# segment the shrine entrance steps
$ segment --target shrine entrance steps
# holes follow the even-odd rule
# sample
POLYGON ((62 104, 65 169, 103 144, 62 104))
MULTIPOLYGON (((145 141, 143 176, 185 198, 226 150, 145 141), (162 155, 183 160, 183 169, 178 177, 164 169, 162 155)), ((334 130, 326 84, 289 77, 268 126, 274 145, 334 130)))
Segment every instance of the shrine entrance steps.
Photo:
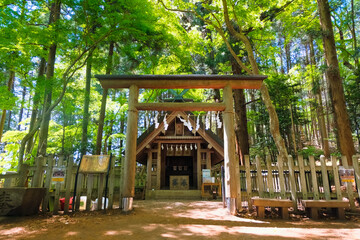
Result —
POLYGON ((146 192, 145 199, 148 200, 158 200, 165 199, 178 200, 176 199, 183 200, 201 200, 201 190, 147 190, 146 192))

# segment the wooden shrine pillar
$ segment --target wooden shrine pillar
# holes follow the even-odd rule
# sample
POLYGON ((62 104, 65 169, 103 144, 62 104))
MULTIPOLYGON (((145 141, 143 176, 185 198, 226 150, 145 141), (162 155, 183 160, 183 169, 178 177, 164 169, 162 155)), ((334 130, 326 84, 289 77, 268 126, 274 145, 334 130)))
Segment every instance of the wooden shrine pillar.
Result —
POLYGON ((135 106, 138 101, 139 88, 135 85, 131 85, 129 89, 128 110, 127 128, 126 135, 125 159, 124 164, 124 175, 123 188, 122 209, 126 212, 132 210, 132 206, 133 198, 135 194, 135 182, 136 160, 137 137, 138 123, 138 111, 135 106))
POLYGON ((237 205, 241 206, 241 202, 240 189, 237 189, 238 184, 240 180, 235 176, 239 176, 239 174, 236 174, 236 169, 240 168, 235 166, 240 165, 236 158, 235 153, 235 136, 234 121, 233 98, 232 89, 230 85, 226 85, 223 90, 223 101, 225 104, 225 111, 223 112, 224 132, 224 157, 225 179, 225 195, 228 211, 229 209, 230 214, 235 215, 239 209, 237 205))
POLYGON ((156 183, 156 189, 159 190, 161 189, 161 178, 162 180, 161 176, 162 172, 161 167, 161 143, 159 142, 157 146, 157 171, 156 180, 157 178, 156 183))
POLYGON ((151 190, 152 188, 152 184, 151 180, 152 176, 152 154, 151 149, 147 151, 147 177, 146 190, 151 190))
POLYGON ((202 162, 201 155, 201 147, 200 143, 195 143, 197 144, 197 148, 196 152, 197 156, 197 189, 200 190, 201 190, 202 186, 202 175, 201 160, 202 162))

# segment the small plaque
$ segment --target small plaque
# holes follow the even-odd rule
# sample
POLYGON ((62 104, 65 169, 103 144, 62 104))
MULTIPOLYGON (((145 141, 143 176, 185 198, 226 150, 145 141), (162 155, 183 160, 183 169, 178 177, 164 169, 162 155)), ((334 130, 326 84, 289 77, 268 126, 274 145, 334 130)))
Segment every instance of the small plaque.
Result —
POLYGON ((189 176, 170 176, 170 190, 189 190, 189 176))
POLYGON ((54 169, 53 167, 52 180, 54 182, 64 182, 65 180, 65 167, 55 167, 54 169))
POLYGON ((355 178, 354 173, 354 169, 347 168, 341 167, 339 167, 339 174, 342 182, 354 182, 355 178))

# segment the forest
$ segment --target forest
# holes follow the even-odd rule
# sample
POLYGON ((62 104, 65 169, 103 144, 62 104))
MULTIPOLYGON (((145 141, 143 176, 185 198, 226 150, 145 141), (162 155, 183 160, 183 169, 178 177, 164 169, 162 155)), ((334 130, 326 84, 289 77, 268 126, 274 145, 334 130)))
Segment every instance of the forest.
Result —
MULTIPOLYGON (((360 135, 360 54, 359 39, 360 0, 354 0, 201 0, 38 0, 3 0, 0 4, 0 107, 1 111, 0 134, 0 172, 16 171, 19 164, 26 163, 32 165, 37 157, 50 154, 63 155, 74 155, 78 161, 83 154, 113 154, 118 160, 124 156, 128 89, 103 89, 94 75, 99 74, 130 75, 177 75, 183 74, 256 75, 268 75, 260 90, 234 90, 235 129, 240 158, 244 155, 270 155, 275 162, 277 154, 283 155, 346 156, 350 165, 353 154, 359 153, 360 135)), ((179 97, 192 99, 196 102, 216 102, 222 100, 222 90, 215 89, 163 90, 140 89, 140 102, 158 102, 179 97)), ((221 114, 214 112, 194 112, 191 118, 199 118, 221 137, 223 131, 216 124, 221 120, 221 114)), ((163 112, 139 111, 139 135, 159 119, 163 112)))

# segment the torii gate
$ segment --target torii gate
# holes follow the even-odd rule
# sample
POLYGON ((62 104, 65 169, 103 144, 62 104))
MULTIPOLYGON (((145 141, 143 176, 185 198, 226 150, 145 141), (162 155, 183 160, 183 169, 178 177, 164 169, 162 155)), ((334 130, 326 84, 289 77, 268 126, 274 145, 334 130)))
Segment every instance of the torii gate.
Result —
POLYGON ((177 111, 223 111, 224 141, 225 189, 225 195, 229 212, 234 215, 241 209, 241 194, 239 173, 235 172, 239 169, 239 162, 236 160, 235 149, 234 111, 232 89, 259 89, 263 81, 268 76, 254 75, 250 76, 238 75, 94 75, 100 82, 103 88, 129 88, 128 111, 125 152, 123 189, 122 208, 124 212, 132 210, 132 201, 134 196, 137 140, 138 116, 138 110, 177 111), (223 102, 217 103, 179 103, 175 102, 157 103, 138 103, 139 88, 152 89, 195 89, 199 88, 212 89, 223 89, 223 102))

